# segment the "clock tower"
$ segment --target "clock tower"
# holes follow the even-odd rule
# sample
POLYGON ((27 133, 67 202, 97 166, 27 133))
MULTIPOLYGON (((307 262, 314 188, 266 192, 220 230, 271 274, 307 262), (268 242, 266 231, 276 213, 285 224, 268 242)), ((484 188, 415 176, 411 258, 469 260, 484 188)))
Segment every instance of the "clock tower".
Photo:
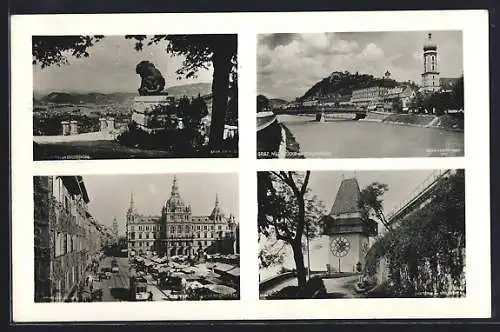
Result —
POLYGON ((369 237, 376 236, 377 232, 377 223, 371 219, 367 220, 363 220, 358 204, 360 196, 360 191, 358 183, 355 178, 351 178, 342 180, 333 205, 330 214, 324 217, 323 222, 323 227, 324 235, 328 235, 329 239, 328 247, 328 257, 329 271, 338 272, 356 272, 358 262, 364 267, 365 257, 369 244, 369 237))

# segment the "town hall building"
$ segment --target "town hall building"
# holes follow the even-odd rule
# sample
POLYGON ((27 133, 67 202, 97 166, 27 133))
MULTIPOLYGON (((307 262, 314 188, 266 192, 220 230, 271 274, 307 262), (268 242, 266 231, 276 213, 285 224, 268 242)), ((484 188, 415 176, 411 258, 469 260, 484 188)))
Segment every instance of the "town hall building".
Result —
POLYGON ((214 206, 210 214, 197 216, 192 215, 191 204, 183 199, 180 194, 176 176, 174 176, 170 197, 162 207, 160 215, 152 216, 141 215, 136 211, 132 195, 129 208, 126 214, 128 251, 140 254, 155 251, 160 255, 171 257, 176 255, 197 256, 217 246, 221 241, 228 240, 237 241, 237 225, 235 217, 231 214, 226 215, 221 208, 217 193, 214 206))

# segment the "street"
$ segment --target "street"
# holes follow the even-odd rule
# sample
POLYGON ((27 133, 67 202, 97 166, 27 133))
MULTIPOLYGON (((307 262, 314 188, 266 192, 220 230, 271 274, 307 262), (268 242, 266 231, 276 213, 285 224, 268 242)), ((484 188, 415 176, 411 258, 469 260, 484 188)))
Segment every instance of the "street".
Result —
MULTIPOLYGON (((103 292, 102 302, 121 301, 129 301, 129 264, 127 258, 118 257, 116 258, 119 268, 119 272, 112 273, 111 279, 103 279, 100 281, 103 292)), ((99 270, 106 267, 111 268, 111 262, 114 257, 105 257, 100 263, 99 270)))

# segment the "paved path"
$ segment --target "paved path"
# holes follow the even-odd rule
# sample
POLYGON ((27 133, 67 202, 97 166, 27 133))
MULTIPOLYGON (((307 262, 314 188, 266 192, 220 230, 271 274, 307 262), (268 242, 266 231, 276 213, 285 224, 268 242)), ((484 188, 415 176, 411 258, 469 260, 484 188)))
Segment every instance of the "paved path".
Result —
MULTIPOLYGON (((354 291, 354 285, 358 280, 360 276, 349 276, 345 277, 323 279, 329 298, 352 298, 363 297, 354 291)), ((284 280, 280 282, 280 283, 261 293, 259 297, 264 298, 269 295, 286 287, 291 286, 297 286, 298 282, 296 277, 291 277, 284 280)))

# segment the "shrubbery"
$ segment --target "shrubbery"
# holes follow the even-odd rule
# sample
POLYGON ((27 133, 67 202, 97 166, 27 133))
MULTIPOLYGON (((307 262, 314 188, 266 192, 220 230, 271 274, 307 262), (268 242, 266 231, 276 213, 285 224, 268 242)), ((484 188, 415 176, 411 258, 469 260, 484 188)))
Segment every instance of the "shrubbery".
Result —
POLYGON ((455 174, 441 180, 437 185, 433 199, 430 203, 421 209, 416 211, 403 220, 399 226, 379 239, 374 244, 366 256, 365 274, 372 276, 376 274, 381 257, 386 260, 388 268, 388 294, 400 297, 412 297, 427 294, 434 296, 445 296, 451 292, 458 292, 465 295, 465 280, 464 276, 465 262, 465 215, 464 170, 458 170, 455 174))

